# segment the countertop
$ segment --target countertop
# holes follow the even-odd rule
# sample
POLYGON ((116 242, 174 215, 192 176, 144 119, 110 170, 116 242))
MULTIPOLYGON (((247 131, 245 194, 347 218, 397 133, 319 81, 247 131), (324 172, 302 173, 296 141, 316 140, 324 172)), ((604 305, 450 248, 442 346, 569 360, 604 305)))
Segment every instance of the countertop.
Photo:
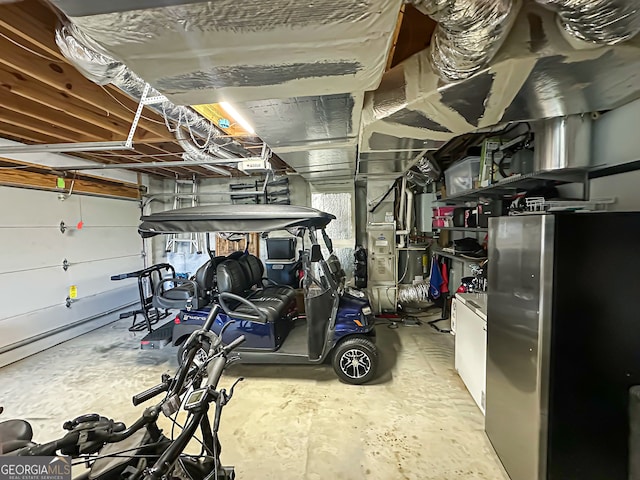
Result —
POLYGON ((457 293, 456 296, 458 298, 468 307, 472 310, 478 315, 486 321, 487 319, 487 293, 457 293))

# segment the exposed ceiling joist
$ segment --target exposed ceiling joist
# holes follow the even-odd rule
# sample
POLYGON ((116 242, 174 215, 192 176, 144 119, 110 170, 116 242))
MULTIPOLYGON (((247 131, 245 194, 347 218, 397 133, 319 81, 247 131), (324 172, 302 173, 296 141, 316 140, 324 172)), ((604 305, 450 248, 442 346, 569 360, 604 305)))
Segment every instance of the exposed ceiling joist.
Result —
POLYGON ((135 184, 110 180, 104 178, 87 175, 75 175, 65 179, 65 188, 59 188, 57 180, 58 174, 54 172, 52 168, 23 162, 0 158, 0 185, 28 187, 60 192, 66 194, 73 188, 73 192, 112 196, 131 199, 140 199, 140 186, 135 184))
MULTIPOLYGON (((25 0, 15 4, 0 4, 0 117, 0 136, 26 144, 47 144, 122 141, 126 140, 138 103, 114 87, 97 85, 88 80, 64 59, 55 42, 54 35, 58 19, 50 7, 37 0, 25 0)), ((187 176, 218 176, 198 165, 179 165, 183 152, 161 116, 145 106, 134 136, 134 152, 73 152, 68 154, 102 163, 115 164, 120 163, 175 162, 171 167, 140 169, 140 171, 164 177, 187 176)), ((281 167, 282 162, 277 159, 276 164, 281 167)))

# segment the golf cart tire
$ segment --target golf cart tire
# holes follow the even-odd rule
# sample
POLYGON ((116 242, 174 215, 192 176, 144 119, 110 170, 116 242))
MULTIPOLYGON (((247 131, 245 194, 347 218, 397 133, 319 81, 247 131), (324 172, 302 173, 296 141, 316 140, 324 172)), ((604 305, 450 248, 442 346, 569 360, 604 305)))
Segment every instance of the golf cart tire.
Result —
POLYGON ((332 353, 332 365, 337 376, 344 382, 349 384, 358 385, 366 383, 375 377, 378 365, 378 352, 375 344, 369 338, 358 336, 348 337, 337 344, 332 353), (348 359, 345 355, 358 356, 360 361, 364 360, 365 364, 362 366, 362 370, 358 372, 352 367, 345 367, 348 359), (352 372, 351 376, 348 372, 352 372))

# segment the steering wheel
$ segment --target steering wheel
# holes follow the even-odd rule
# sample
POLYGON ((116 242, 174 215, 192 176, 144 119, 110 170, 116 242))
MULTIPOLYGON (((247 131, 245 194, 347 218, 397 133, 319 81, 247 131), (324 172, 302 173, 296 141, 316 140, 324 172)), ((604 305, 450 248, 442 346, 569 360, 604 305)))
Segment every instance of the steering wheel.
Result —
POLYGON ((229 307, 225 300, 230 300, 239 302, 252 309, 256 314, 258 320, 262 323, 267 323, 268 321, 267 315, 262 311, 258 309, 256 305, 245 298, 235 294, 227 292, 221 292, 218 297, 220 305, 227 314, 233 315, 234 311, 229 307))

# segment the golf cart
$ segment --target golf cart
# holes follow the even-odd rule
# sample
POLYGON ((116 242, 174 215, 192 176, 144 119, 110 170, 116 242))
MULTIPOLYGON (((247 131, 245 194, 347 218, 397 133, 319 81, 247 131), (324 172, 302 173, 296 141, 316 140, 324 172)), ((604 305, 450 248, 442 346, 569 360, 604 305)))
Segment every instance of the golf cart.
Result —
POLYGON ((233 361, 251 364, 321 364, 330 358, 338 378, 350 384, 363 384, 374 377, 378 361, 372 312, 366 293, 345 286, 345 275, 325 229, 334 216, 308 207, 273 205, 215 205, 193 207, 156 213, 143 217, 139 232, 144 238, 160 234, 201 232, 269 232, 285 230, 302 239, 301 257, 305 314, 298 311, 296 298, 297 292, 293 287, 274 284, 263 278, 264 267, 260 259, 247 253, 216 258, 210 253, 211 259, 193 279, 182 283, 178 279, 166 290, 162 285, 156 293, 157 301, 164 307, 182 309, 173 323, 172 344, 180 346, 193 331, 201 328, 213 304, 219 304, 221 309, 211 329, 217 334, 230 322, 234 322, 223 330, 222 340, 225 344, 243 334, 247 341, 234 352, 233 361), (320 235, 329 255, 325 260, 318 239, 320 235))

